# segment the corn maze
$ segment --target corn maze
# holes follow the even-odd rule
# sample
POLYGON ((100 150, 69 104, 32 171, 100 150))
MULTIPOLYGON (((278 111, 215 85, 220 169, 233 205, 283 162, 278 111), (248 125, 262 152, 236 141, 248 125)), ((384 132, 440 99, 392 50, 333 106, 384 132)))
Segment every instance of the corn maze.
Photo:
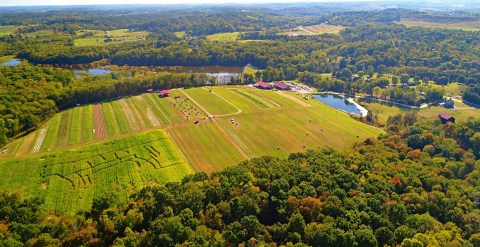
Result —
POLYGON ((28 187, 26 191, 29 196, 37 196, 45 198, 45 208, 57 212, 71 212, 88 209, 91 205, 93 198, 106 191, 118 191, 119 201, 126 200, 129 193, 142 187, 149 183, 163 183, 171 181, 178 181, 184 176, 193 172, 189 165, 184 161, 172 144, 165 132, 161 130, 156 130, 128 137, 95 144, 76 149, 41 155, 25 159, 13 159, 0 162, 0 171, 4 174, 9 174, 10 177, 0 180, 0 189, 5 190, 22 187, 20 184, 25 185, 23 178, 28 178, 28 187))

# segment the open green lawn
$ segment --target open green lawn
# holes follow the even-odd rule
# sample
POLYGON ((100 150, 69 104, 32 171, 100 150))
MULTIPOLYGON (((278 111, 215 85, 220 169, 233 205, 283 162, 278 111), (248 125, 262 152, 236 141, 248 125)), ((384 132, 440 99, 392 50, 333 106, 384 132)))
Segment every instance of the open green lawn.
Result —
POLYGON ((118 29, 116 30, 105 31, 97 30, 83 30, 77 31, 77 35, 81 35, 87 33, 93 34, 93 36, 89 36, 87 37, 74 39, 74 46, 98 46, 112 44, 116 44, 126 42, 136 41, 141 40, 145 40, 149 32, 141 31, 130 31, 127 29, 118 29), (106 39, 110 39, 107 43, 106 39))
POLYGON ((211 114, 216 115, 230 114, 235 113, 238 111, 232 104, 232 103, 223 99, 214 93, 209 91, 204 88, 192 88, 184 91, 204 108, 211 114))
POLYGON ((240 32, 234 32, 230 33, 220 33, 209 35, 206 37, 208 40, 217 41, 234 41, 238 39, 239 37, 240 32))
POLYGON ((450 97, 458 96, 463 95, 463 93, 465 90, 467 86, 459 84, 460 83, 451 83, 447 85, 440 85, 433 83, 429 83, 428 85, 429 87, 438 88, 443 88, 445 91, 445 96, 450 97))
POLYGON ((397 106, 390 106, 386 104, 370 101, 356 99, 357 102, 373 113, 373 116, 377 118, 376 120, 381 123, 386 124, 389 117, 397 115, 409 110, 411 110, 406 108, 401 108, 397 106))
MULTIPOLYGON (((464 109, 460 110, 452 109, 447 109, 443 107, 435 106, 436 107, 425 108, 421 109, 417 115, 423 118, 429 118, 431 119, 438 118, 438 114, 445 113, 449 114, 455 118, 457 122, 461 122, 465 121, 470 117, 480 118, 480 109, 464 109)), ((467 106, 463 106, 469 108, 471 108, 467 106)))
POLYGON ((51 212, 62 213, 72 213, 81 210, 88 210, 91 206, 94 197, 107 193, 116 193, 120 202, 125 201, 130 193, 138 190, 147 184, 162 183, 173 181, 180 181, 184 176, 193 172, 192 168, 185 162, 177 151, 164 131, 156 130, 123 138, 117 139, 69 150, 39 155, 25 158, 9 159, 0 161, 0 172, 4 175, 0 182, 0 190, 5 192, 14 191, 23 191, 27 197, 37 196, 45 200, 43 207, 51 212))

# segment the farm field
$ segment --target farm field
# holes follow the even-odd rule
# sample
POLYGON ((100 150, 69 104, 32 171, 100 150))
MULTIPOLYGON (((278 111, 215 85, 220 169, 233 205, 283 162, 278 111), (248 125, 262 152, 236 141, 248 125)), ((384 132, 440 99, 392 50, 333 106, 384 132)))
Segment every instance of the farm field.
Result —
POLYGON ((201 105, 205 110, 211 114, 216 115, 221 115, 237 113, 239 111, 235 105, 212 92, 210 92, 205 88, 193 88, 184 90, 187 95, 191 97, 195 101, 201 105))
POLYGON ((203 121, 197 125, 178 126, 167 129, 172 138, 182 151, 192 165, 196 170, 210 173, 238 163, 246 159, 234 148, 234 147, 210 119, 209 121, 203 121))
POLYGON ((399 23, 404 25, 408 27, 416 26, 423 27, 438 28, 459 29, 467 31, 479 31, 480 29, 480 21, 470 22, 461 22, 445 23, 431 22, 415 20, 404 19, 399 22, 399 23))
POLYGON ((281 157, 286 158, 291 152, 299 152, 325 146, 333 146, 339 148, 347 147, 354 142, 363 140, 368 137, 372 136, 376 136, 382 132, 374 127, 361 124, 350 118, 347 114, 334 110, 331 108, 318 105, 316 103, 309 107, 300 107, 283 109, 247 114, 243 114, 235 117, 235 122, 240 123, 237 125, 233 124, 227 119, 222 119, 218 121, 228 132, 235 136, 243 143, 243 147, 247 148, 246 153, 252 153, 255 157, 266 155, 281 157))
MULTIPOLYGON (((89 105, 77 107, 66 111, 60 112, 41 126, 35 131, 17 141, 7 144, 4 148, 8 151, 0 156, 0 160, 7 157, 17 157, 39 153, 62 150, 112 138, 164 127, 172 124, 176 124, 187 121, 187 119, 182 119, 182 113, 176 110, 172 105, 175 100, 171 98, 160 99, 156 94, 145 94, 115 101, 107 102, 97 105, 89 105)), ((199 116, 204 117, 203 112, 199 116)))
POLYGON ((206 36, 207 39, 213 41, 234 41, 238 39, 239 37, 240 32, 233 32, 231 33, 219 33, 206 36))
MULTIPOLYGON (((89 201, 106 186, 115 182, 118 190, 127 193, 152 181, 156 182, 177 180, 182 176, 195 170, 210 173, 238 163, 246 159, 268 155, 285 158, 292 152, 299 152, 326 146, 341 148, 349 147, 354 143, 382 133, 380 129, 357 122, 345 113, 329 107, 313 99, 306 101, 302 96, 291 92, 267 91, 245 86, 218 86, 205 88, 172 89, 170 97, 161 98, 154 94, 145 94, 94 105, 81 106, 59 113, 45 123, 36 131, 6 146, 7 151, 0 158, 0 170, 24 162, 28 167, 30 173, 55 174, 49 177, 41 176, 28 181, 37 187, 22 186, 29 194, 39 194, 47 198, 48 209, 64 211, 61 205, 74 203, 79 204, 73 210, 88 208, 90 204, 78 202, 89 201), (138 165, 138 163, 147 164, 152 151, 144 145, 148 141, 156 142, 155 147, 159 145, 168 152, 157 150, 156 155, 163 162, 164 156, 176 148, 180 152, 174 155, 181 168, 162 168, 160 173, 156 165, 138 165), (118 170, 98 174, 114 174, 115 178, 102 178, 108 175, 91 175, 105 163, 113 164, 118 160, 126 161, 126 167, 118 170), (93 157, 87 156, 88 151, 94 153, 93 157)), ((10 182, 17 186, 22 182, 14 177, 10 182)), ((20 166, 20 174, 28 172, 20 166)), ((9 187, 4 183, 0 189, 9 187)))
POLYGON ((186 163, 172 144, 166 133, 160 129, 127 137, 102 142, 70 150, 48 153, 25 158, 9 159, 0 161, 0 172, 5 176, 0 182, 0 190, 5 191, 21 190, 28 196, 36 196, 45 200, 44 208, 56 213, 70 213, 89 209, 94 197, 101 194, 115 192, 121 201, 125 201, 130 193, 148 184, 163 183, 173 181, 180 181, 184 176, 193 172, 192 168, 186 163))
POLYGON ((344 28, 346 27, 340 26, 331 25, 323 23, 321 24, 309 26, 302 26, 291 29, 283 33, 290 36, 307 35, 331 34, 339 34, 342 30, 346 29, 344 28))
POLYGON ((104 31, 98 30, 85 30, 77 31, 77 35, 81 35, 83 34, 90 33, 93 35, 86 37, 82 38, 78 38, 74 40, 74 46, 98 46, 112 44, 116 44, 124 42, 128 42, 141 40, 145 40, 149 32, 141 31, 130 31, 127 29, 119 29, 117 30, 104 31), (105 42, 106 39, 110 39, 111 41, 105 42))

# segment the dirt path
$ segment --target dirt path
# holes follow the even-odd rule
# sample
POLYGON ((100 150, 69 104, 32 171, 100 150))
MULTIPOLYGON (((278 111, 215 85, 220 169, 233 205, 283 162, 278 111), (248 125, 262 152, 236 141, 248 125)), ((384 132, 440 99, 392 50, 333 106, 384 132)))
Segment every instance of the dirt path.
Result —
POLYGON ((303 106, 307 107, 311 107, 311 105, 295 97, 281 91, 277 91, 276 90, 277 94, 282 95, 282 96, 291 100, 303 106))
POLYGON ((207 115, 212 121, 217 128, 218 129, 219 129, 222 134, 233 146, 245 159, 250 159, 250 157, 246 155, 243 151, 238 145, 226 132, 220 125, 216 120, 212 114, 211 114, 204 108, 192 98, 185 92, 181 89, 178 89, 181 93, 185 95, 189 100, 195 104, 203 111, 207 114, 207 115))
POLYGON ((104 118, 102 107, 102 105, 100 104, 97 104, 93 105, 93 118, 95 133, 95 140, 102 140, 106 138, 106 132, 104 118))

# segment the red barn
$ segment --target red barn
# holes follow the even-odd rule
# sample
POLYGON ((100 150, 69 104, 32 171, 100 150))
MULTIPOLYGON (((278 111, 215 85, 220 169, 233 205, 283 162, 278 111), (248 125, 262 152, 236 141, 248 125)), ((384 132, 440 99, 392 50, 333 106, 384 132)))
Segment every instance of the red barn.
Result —
POLYGON ((263 89, 270 89, 273 87, 270 84, 262 81, 258 81, 256 84, 258 88, 263 89))
POLYGON ((162 97, 168 97, 170 95, 170 91, 168 90, 162 90, 159 92, 159 96, 162 97))
POLYGON ((279 90, 290 90, 290 87, 287 85, 281 82, 275 82, 274 85, 274 87, 278 89, 279 90))
POLYGON ((445 123, 450 122, 455 123, 455 118, 452 116, 448 114, 444 113, 443 113, 438 116, 440 120, 443 124, 447 124, 445 123))

